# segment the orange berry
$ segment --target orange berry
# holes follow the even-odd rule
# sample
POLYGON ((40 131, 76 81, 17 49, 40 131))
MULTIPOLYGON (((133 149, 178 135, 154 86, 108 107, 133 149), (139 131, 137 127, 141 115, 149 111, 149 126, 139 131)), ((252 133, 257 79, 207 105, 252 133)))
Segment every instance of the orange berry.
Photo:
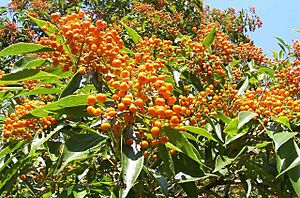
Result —
POLYGON ((170 123, 173 124, 178 124, 179 122, 179 118, 176 116, 172 116, 170 120, 170 123))
POLYGON ((128 145, 132 145, 134 142, 135 141, 131 138, 129 138, 128 140, 127 138, 126 144, 128 145))
POLYGON ((157 120, 157 121, 154 122, 154 126, 155 126, 159 128, 163 125, 162 124, 161 122, 157 120))
POLYGON ((27 178, 25 174, 22 174, 20 177, 21 180, 24 181, 27 179, 27 178))
POLYGON ((158 98, 155 100, 155 104, 158 106, 164 106, 165 104, 165 100, 162 98, 158 98))
POLYGON ((118 59, 114 59, 111 64, 113 67, 120 68, 122 64, 122 62, 118 59))
POLYGON ((160 128, 159 128, 155 126, 156 127, 151 128, 150 132, 153 137, 158 137, 160 134, 160 128))
POLYGON ((154 107, 149 107, 148 109, 148 113, 153 116, 156 115, 156 111, 154 107))
POLYGON ((144 105, 144 101, 140 98, 139 98, 135 100, 134 103, 135 105, 139 107, 143 107, 144 105))
POLYGON ((138 108, 133 104, 132 103, 129 107, 129 111, 133 113, 137 112, 138 110, 138 108))
POLYGON ((156 139, 151 141, 151 145, 152 147, 156 147, 159 143, 159 140, 156 139))
POLYGON ((126 82, 122 82, 120 85, 119 89, 123 91, 128 91, 130 87, 129 86, 126 82))
POLYGON ((171 151, 170 149, 170 154, 173 155, 177 154, 177 151, 173 149, 171 151))
POLYGON ((124 102, 124 105, 129 106, 131 104, 132 100, 131 98, 123 98, 122 101, 123 104, 124 102))
POLYGON ((147 149, 149 145, 147 141, 143 140, 145 141, 141 141, 140 144, 141 148, 143 149, 147 149))
POLYGON ((110 125, 109 123, 102 123, 100 127, 101 129, 101 130, 105 131, 109 130, 111 126, 110 125))
POLYGON ((87 108, 87 112, 91 115, 94 115, 95 108, 92 106, 88 106, 87 108))
POLYGON ((87 98, 87 104, 90 105, 94 105, 96 103, 97 99, 94 95, 89 95, 87 98))
POLYGON ((107 99, 105 94, 101 93, 96 95, 96 99, 100 102, 105 102, 106 100, 107 99))
POLYGON ((108 111, 108 114, 107 112, 108 116, 113 117, 115 117, 117 114, 118 113, 114 110, 110 110, 112 111, 108 111))
POLYGON ((107 27, 107 23, 105 21, 99 20, 98 21, 97 20, 95 24, 98 28, 102 28, 100 29, 105 28, 107 27))
POLYGON ((167 144, 165 143, 169 142, 169 138, 166 136, 162 136, 161 138, 160 136, 159 142, 162 144, 167 144))
POLYGON ((144 155, 144 158, 148 158, 149 154, 148 150, 147 152, 146 150, 143 155, 144 155))
POLYGON ((54 14, 53 12, 50 16, 51 20, 51 22, 55 22, 59 20, 60 16, 60 13, 56 12, 54 14))
POLYGON ((118 109, 119 111, 123 111, 127 108, 126 107, 124 103, 119 103, 118 105, 118 109))
POLYGON ((158 155, 155 154, 151 156, 152 161, 153 160, 157 160, 158 159, 158 155))
POLYGON ((177 105, 173 105, 172 110, 176 113, 180 113, 181 111, 181 106, 177 105))
POLYGON ((103 113, 101 109, 97 108, 93 110, 95 111, 92 113, 96 116, 99 116, 103 113))

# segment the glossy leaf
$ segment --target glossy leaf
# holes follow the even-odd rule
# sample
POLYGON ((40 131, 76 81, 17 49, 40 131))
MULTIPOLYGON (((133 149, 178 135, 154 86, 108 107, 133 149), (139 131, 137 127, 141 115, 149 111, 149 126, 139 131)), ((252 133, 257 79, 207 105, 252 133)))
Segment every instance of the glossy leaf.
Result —
POLYGON ((130 37, 134 42, 136 44, 143 39, 142 38, 134 29, 133 29, 125 24, 126 23, 121 22, 121 25, 124 26, 124 27, 127 31, 130 37))
POLYGON ((0 80, 0 84, 10 84, 19 82, 27 80, 36 80, 55 79, 59 79, 60 77, 58 76, 47 72, 35 70, 24 70, 15 73, 11 73, 6 75, 0 80))
POLYGON ((102 135, 100 135, 93 133, 89 133, 91 134, 78 134, 74 135, 66 140, 61 159, 61 165, 57 171, 58 172, 60 172, 68 163, 72 161, 83 160, 89 158, 93 156, 92 153, 98 150, 101 145, 106 141, 107 137, 102 135))
POLYGON ((258 114, 251 112, 243 111, 239 113, 238 118, 238 126, 237 128, 239 129, 244 125, 249 122, 249 121, 259 115, 256 115, 258 114))
POLYGON ((292 131, 289 121, 289 119, 285 116, 281 116, 277 118, 273 118, 274 120, 275 121, 279 123, 280 123, 285 126, 292 131))
POLYGON ((240 88, 237 95, 240 96, 244 94, 247 89, 249 85, 249 78, 250 77, 246 76, 244 82, 240 88))
POLYGON ((191 144, 188 141, 178 130, 168 127, 163 127, 162 130, 169 138, 170 143, 171 143, 175 146, 179 148, 182 152, 183 153, 190 157, 190 158, 194 160, 200 164, 203 164, 194 152, 194 151, 191 144))
POLYGON ((279 132, 281 133, 276 133, 273 135, 273 139, 275 146, 275 151, 278 151, 279 148, 292 138, 296 136, 299 133, 293 132, 295 133, 289 132, 279 132))
POLYGON ((83 78, 82 74, 81 74, 78 72, 77 72, 68 83, 62 92, 60 96, 60 98, 62 98, 72 94, 77 90, 80 88, 81 82, 83 78))
POLYGON ((29 43, 24 43, 20 42, 20 43, 10 45, 10 46, 6 48, 1 51, 0 52, 0 56, 5 56, 18 55, 31 53, 44 52, 55 51, 51 48, 47 47, 37 44, 29 43))
POLYGON ((77 107, 80 106, 87 105, 86 100, 88 96, 89 95, 70 95, 72 96, 68 96, 57 101, 49 104, 45 106, 35 109, 34 110, 29 112, 27 115, 23 116, 23 118, 34 117, 44 117, 54 112, 59 110, 63 110, 65 108, 77 107))
POLYGON ((130 190, 134 185, 143 167, 144 163, 144 158, 143 153, 140 149, 139 144, 138 146, 135 142, 132 146, 126 146, 124 151, 121 155, 122 159, 122 177, 123 181, 126 186, 126 187, 121 189, 119 193, 119 197, 121 198, 125 198, 130 190))
POLYGON ((281 176, 282 174, 287 173, 291 183, 294 189, 298 196, 300 196, 300 150, 297 144, 291 139, 290 139, 281 146, 279 147, 277 151, 276 164, 277 169, 280 174, 277 177, 281 176))
POLYGON ((236 119, 231 120, 228 124, 224 129, 224 132, 230 134, 237 134, 238 130, 238 125, 239 123, 238 118, 234 118, 236 119))
POLYGON ((203 136, 213 141, 217 142, 217 141, 209 132, 202 128, 190 126, 186 126, 186 130, 199 135, 202 136, 203 136))
POLYGON ((270 76, 272 78, 276 77, 273 75, 275 75, 275 71, 273 69, 266 67, 262 67, 260 68, 259 68, 257 72, 260 74, 264 74, 270 76))
POLYGON ((205 47, 206 48, 210 47, 213 42, 216 35, 216 26, 214 26, 211 31, 208 35, 203 41, 204 42, 202 42, 205 47))

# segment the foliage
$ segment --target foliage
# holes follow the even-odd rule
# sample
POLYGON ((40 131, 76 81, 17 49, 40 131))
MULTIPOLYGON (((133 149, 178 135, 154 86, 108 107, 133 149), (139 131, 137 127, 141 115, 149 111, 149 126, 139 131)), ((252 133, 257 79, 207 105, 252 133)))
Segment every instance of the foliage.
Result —
POLYGON ((12 1, 8 7, 3 8, 0 20, 4 22, 0 34, 1 38, 0 107, 1 140, 0 145, 0 192, 6 197, 97 197, 194 197, 202 196, 261 197, 273 196, 280 197, 293 197, 300 196, 299 164, 300 91, 299 42, 295 40, 292 47, 277 37, 282 50, 274 53, 274 58, 267 57, 249 39, 246 32, 261 26, 260 19, 251 7, 252 18, 245 10, 239 12, 232 9, 222 11, 203 7, 202 1, 114 1, 69 1, 68 5, 55 0, 49 1, 31 1, 12 1), (22 34, 28 30, 32 34, 22 34))

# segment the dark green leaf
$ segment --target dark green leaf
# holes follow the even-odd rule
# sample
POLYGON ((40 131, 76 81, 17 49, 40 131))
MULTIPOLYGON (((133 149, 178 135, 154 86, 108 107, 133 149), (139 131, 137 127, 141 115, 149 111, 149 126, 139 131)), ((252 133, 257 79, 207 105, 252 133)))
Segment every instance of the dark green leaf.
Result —
POLYGON ((162 130, 169 138, 170 143, 177 147, 185 154, 200 164, 203 165, 203 164, 195 153, 192 147, 193 145, 189 143, 187 139, 177 130, 170 127, 163 127, 162 130))
POLYGON ((105 136, 93 133, 89 133, 91 134, 78 134, 74 135, 66 140, 61 159, 61 165, 57 172, 60 172, 68 163, 72 161, 83 160, 94 156, 90 153, 96 153, 96 151, 99 151, 99 147, 106 141, 107 137, 105 136))
POLYGON ((217 142, 217 141, 209 132, 202 128, 190 126, 186 126, 186 130, 187 130, 193 133, 197 134, 201 136, 203 136, 213 141, 217 142))
POLYGON ((72 94, 77 90, 80 88, 81 81, 83 77, 78 71, 72 78, 66 86, 60 96, 60 98, 62 98, 72 94))

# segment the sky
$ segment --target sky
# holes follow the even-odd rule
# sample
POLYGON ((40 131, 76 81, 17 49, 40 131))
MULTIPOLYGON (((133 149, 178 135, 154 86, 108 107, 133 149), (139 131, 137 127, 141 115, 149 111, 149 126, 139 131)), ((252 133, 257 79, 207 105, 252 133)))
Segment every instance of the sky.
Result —
POLYGON ((293 39, 300 39, 300 34, 292 30, 300 28, 300 0, 286 0, 282 1, 278 0, 205 0, 204 3, 210 5, 211 8, 218 8, 223 9, 231 7, 238 9, 243 9, 241 8, 249 9, 250 6, 254 6, 256 8, 256 12, 262 19, 263 23, 263 27, 258 29, 254 32, 250 34, 250 36, 258 47, 262 47, 265 53, 271 56, 270 49, 274 50, 279 51, 280 47, 278 46, 277 41, 274 37, 279 37, 286 41, 286 43, 292 44, 293 39))
MULTIPOLYGON (((258 29, 254 32, 250 33, 250 37, 254 40, 254 42, 258 47, 262 47, 265 53, 271 56, 270 49, 274 50, 279 51, 280 49, 274 36, 280 37, 288 43, 291 44, 293 39, 300 39, 300 34, 293 31, 295 29, 300 29, 300 0, 286 0, 282 1, 278 0, 204 0, 204 4, 209 4, 211 8, 216 7, 216 8, 225 9, 231 7, 238 9, 242 9, 243 8, 247 9, 251 6, 254 6, 256 9, 256 13, 262 18, 263 22, 263 27, 258 29)), ((0 0, 0 6, 6 5, 11 0, 0 0)))

